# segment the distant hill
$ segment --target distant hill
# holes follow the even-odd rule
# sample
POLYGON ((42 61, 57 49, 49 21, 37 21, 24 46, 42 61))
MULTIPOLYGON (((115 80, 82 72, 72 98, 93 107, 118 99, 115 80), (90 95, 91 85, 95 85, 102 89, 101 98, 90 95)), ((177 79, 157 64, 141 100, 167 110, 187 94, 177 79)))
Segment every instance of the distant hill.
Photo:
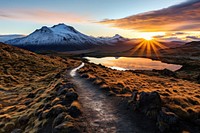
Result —
POLYGON ((0 35, 0 42, 5 42, 9 40, 19 38, 24 37, 24 35, 16 34, 12 34, 14 35, 0 35))
POLYGON ((95 47, 101 45, 112 45, 121 42, 127 41, 129 39, 123 38, 123 37, 119 35, 115 35, 114 37, 101 37, 97 38, 90 36, 88 36, 78 31, 74 28, 70 26, 63 24, 60 24, 49 27, 44 26, 40 29, 35 30, 34 32, 29 35, 25 37, 9 40, 5 42, 5 43, 13 45, 27 49, 34 51, 42 50, 46 50, 65 51, 69 51, 86 49, 95 47))

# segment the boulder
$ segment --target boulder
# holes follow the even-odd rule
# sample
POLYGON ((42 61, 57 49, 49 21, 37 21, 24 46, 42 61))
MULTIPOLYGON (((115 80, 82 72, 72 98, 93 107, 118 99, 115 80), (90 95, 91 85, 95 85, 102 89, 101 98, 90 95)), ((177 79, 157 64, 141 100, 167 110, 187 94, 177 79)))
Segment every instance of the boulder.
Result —
POLYGON ((160 96, 158 92, 154 91, 155 92, 146 93, 148 92, 141 92, 139 96, 139 100, 136 103, 136 108, 137 106, 136 110, 137 109, 145 114, 149 117, 155 119, 157 118, 157 116, 159 113, 161 109, 161 100, 160 96))
POLYGON ((55 117, 59 114, 63 112, 66 112, 66 107, 65 107, 60 104, 56 104, 58 105, 53 106, 49 111, 47 115, 48 116, 55 117))
POLYGON ((3 129, 4 129, 6 133, 7 133, 11 132, 14 128, 15 127, 15 123, 11 122, 7 123, 6 123, 3 129))
POLYGON ((161 132, 167 132, 171 131, 178 132, 179 128, 178 123, 179 123, 179 119, 177 115, 172 112, 171 113, 168 109, 167 111, 167 108, 162 107, 162 110, 160 111, 158 116, 157 117, 157 123, 158 127, 161 132))
POLYGON ((52 107, 53 106, 57 104, 61 103, 61 101, 57 96, 51 103, 52 107))
POLYGON ((46 110, 51 108, 53 106, 51 104, 47 103, 46 105, 45 103, 43 110, 46 110))
POLYGON ((68 88, 75 88, 75 85, 72 83, 69 82, 63 85, 65 86, 63 87, 68 88))
POLYGON ((29 120, 29 116, 23 115, 25 116, 22 116, 18 118, 18 123, 21 125, 26 125, 27 124, 29 120))
POLYGON ((34 98, 35 96, 35 94, 33 93, 29 93, 26 98, 34 98))
POLYGON ((58 96, 66 94, 68 91, 68 90, 69 89, 66 88, 58 90, 57 94, 58 96))
POLYGON ((53 122, 52 127, 54 127, 60 124, 64 121, 66 116, 68 115, 66 114, 68 113, 65 112, 61 113, 55 118, 53 122))
POLYGON ((5 125, 5 123, 0 122, 0 129, 4 127, 5 125))
POLYGON ((75 101, 71 104, 70 108, 66 111, 69 113, 70 116, 77 118, 76 117, 80 116, 81 112, 82 114, 81 109, 81 105, 77 102, 79 101, 75 101))
POLYGON ((54 128, 53 133, 80 133, 79 129, 71 122, 64 122, 60 124, 54 128))
POLYGON ((78 99, 78 94, 75 92, 68 92, 67 94, 66 92, 65 99, 65 100, 71 103, 72 102, 78 99))

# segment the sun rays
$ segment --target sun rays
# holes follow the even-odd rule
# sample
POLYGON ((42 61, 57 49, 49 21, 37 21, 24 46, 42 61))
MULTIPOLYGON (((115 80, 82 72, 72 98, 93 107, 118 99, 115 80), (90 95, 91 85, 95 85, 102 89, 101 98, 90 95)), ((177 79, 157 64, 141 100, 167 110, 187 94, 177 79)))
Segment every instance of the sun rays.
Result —
POLYGON ((150 38, 152 37, 146 37, 148 38, 145 37, 142 41, 133 48, 131 50, 130 55, 143 56, 149 57, 153 57, 154 56, 158 58, 160 57, 160 53, 159 51, 160 49, 164 49, 167 48, 167 47, 154 39, 150 38))

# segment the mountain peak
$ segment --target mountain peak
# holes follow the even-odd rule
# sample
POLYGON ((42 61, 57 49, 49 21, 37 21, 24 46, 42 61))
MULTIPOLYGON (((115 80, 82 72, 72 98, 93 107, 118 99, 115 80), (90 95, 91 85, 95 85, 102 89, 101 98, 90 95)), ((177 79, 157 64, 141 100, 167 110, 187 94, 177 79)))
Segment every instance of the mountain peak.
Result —
POLYGON ((43 26, 41 29, 37 29, 35 32, 47 33, 51 33, 53 31, 51 29, 46 26, 43 26))
POLYGON ((80 33, 71 26, 69 26, 63 23, 60 23, 51 27, 52 29, 61 30, 66 30, 76 33, 80 33))
POLYGON ((88 36, 78 31, 74 28, 71 26, 65 25, 64 23, 60 23, 51 27, 43 26, 42 28, 38 29, 29 35, 25 37, 23 37, 19 39, 14 39, 6 41, 7 43, 20 46, 21 45, 30 47, 42 45, 47 45, 45 46, 51 45, 53 46, 60 45, 65 47, 65 45, 69 47, 81 47, 78 49, 84 49, 85 46, 89 47, 97 45, 105 44, 110 45, 115 44, 119 42, 126 41, 126 39, 117 34, 113 37, 107 37, 97 38, 90 36, 88 36))
POLYGON ((118 34, 115 34, 114 38, 115 37, 122 37, 118 34))
POLYGON ((62 27, 62 28, 66 27, 70 27, 69 26, 63 23, 59 23, 59 24, 52 26, 52 28, 58 27, 62 27))

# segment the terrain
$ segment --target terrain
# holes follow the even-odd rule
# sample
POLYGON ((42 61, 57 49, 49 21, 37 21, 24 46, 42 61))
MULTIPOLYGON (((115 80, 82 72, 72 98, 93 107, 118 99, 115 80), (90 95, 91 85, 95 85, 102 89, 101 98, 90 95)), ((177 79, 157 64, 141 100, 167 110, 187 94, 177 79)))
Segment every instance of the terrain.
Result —
POLYGON ((79 116, 81 112, 79 103, 77 100, 78 96, 75 90, 75 86, 69 80, 65 78, 65 72, 73 67, 77 66, 81 62, 70 59, 64 59, 57 57, 51 57, 40 55, 34 53, 1 43, 0 46, 0 95, 0 133, 19 132, 66 132, 76 132, 80 131, 79 126, 79 116))
MULTIPOLYGON (((200 47, 200 42, 198 41, 191 42, 187 43, 181 42, 161 42, 155 41, 135 40, 131 40, 133 41, 128 41, 124 43, 115 45, 119 48, 117 48, 112 46, 110 47, 102 47, 95 51, 86 52, 82 55, 90 57, 140 57, 149 58, 155 60, 161 61, 165 63, 173 64, 182 65, 182 68, 177 71, 176 70, 176 74, 177 78, 180 78, 192 81, 199 82, 200 74, 200 59, 199 55, 200 47)), ((149 71, 140 71, 140 72, 148 74, 153 72, 149 71)), ((73 55, 80 56, 80 54, 73 53, 75 54, 73 55)))
POLYGON ((54 133, 67 132, 71 133, 88 132, 136 132, 134 131, 145 132, 147 128, 151 132, 157 131, 157 129, 154 122, 141 114, 127 109, 126 99, 122 99, 119 97, 110 97, 105 93, 100 91, 99 88, 89 83, 89 81, 87 84, 85 79, 78 76, 76 67, 80 65, 82 61, 68 58, 41 55, 1 43, 0 46, 1 59, 0 78, 0 96, 1 94, 0 103, 0 133, 26 133, 30 132, 41 133, 48 133, 52 132, 54 133))
MULTIPOLYGON (((38 54, 5 44, 0 44, 0 106, 0 132, 4 133, 11 132, 76 132, 144 132, 147 130, 150 132, 199 132, 200 100, 199 68, 200 64, 199 57, 199 42, 193 42, 185 44, 176 45, 171 42, 169 48, 169 43, 164 44, 153 51, 149 54, 146 46, 140 49, 137 41, 131 42, 127 41, 113 45, 101 45, 92 49, 88 48, 79 51, 59 52, 54 52, 48 51, 43 55, 38 54), (183 67, 177 71, 173 72, 166 69, 162 70, 154 70, 148 71, 140 70, 116 71, 101 65, 90 63, 87 60, 80 58, 85 56, 92 56, 96 57, 109 56, 145 57, 169 63, 182 65, 183 67), (85 62, 80 68, 78 66, 85 62)), ((38 44, 34 44, 35 46, 39 45, 39 48, 45 45, 51 48, 51 45, 46 44, 42 45, 38 44)), ((120 37, 117 34, 116 38, 120 37)), ((56 46, 59 44, 52 44, 56 46)))
POLYGON ((6 41, 18 38, 24 37, 24 35, 16 34, 12 34, 14 35, 0 35, 0 42, 6 42, 6 41))
POLYGON ((178 132, 176 129, 169 129, 175 127, 179 127, 181 132, 185 131, 192 132, 199 132, 199 127, 200 97, 199 95, 200 91, 200 84, 180 79, 174 78, 173 76, 165 75, 150 75, 139 73, 132 71, 119 71, 104 67, 105 66, 88 63, 86 63, 84 67, 79 70, 80 76, 83 78, 87 79, 87 81, 99 87, 99 89, 108 93, 108 95, 127 98, 130 100, 126 102, 130 104, 130 108, 133 108, 142 112, 147 116, 155 120, 161 132, 162 131, 168 132, 171 130, 178 132), (175 119, 174 123, 167 120, 168 119, 175 119), (163 116, 158 116, 164 112, 167 113, 163 116), (150 98, 152 94, 156 97, 150 98), (159 110, 163 110, 160 113, 159 110))

